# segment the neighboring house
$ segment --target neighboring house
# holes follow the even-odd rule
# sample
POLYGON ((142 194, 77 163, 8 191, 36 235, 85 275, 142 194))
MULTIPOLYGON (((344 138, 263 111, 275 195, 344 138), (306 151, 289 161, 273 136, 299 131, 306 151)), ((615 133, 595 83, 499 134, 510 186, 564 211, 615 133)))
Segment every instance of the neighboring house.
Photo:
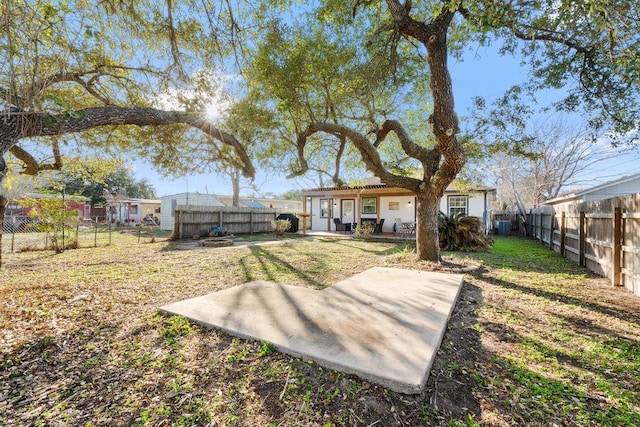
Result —
MULTIPOLYGON (((176 206, 180 205, 217 207, 228 207, 232 206, 232 196, 210 194, 192 193, 181 193, 177 194, 160 197, 161 222, 161 230, 173 231, 175 212, 176 206)), ((271 208, 276 209, 285 213, 297 213, 303 210, 302 201, 247 197, 240 197, 240 207, 245 207, 259 209, 266 209, 271 208)))
MULTIPOLYGON (((28 215, 32 208, 24 205, 24 200, 57 199, 62 204, 63 194, 26 193, 19 199, 9 201, 5 213, 3 221, 3 231, 9 231, 15 228, 15 224, 24 223, 27 219, 28 215)), ((64 195, 65 201, 68 210, 75 210, 79 218, 85 218, 89 216, 91 208, 89 203, 90 199, 86 197, 80 196, 64 195)))
POLYGON ((555 210, 560 211, 559 206, 564 205, 585 202, 603 200, 626 195, 640 193, 640 173, 632 175, 626 176, 584 190, 580 190, 560 196, 546 201, 542 204, 554 207, 555 210))
MULTIPOLYGON (((22 200, 59 199, 62 204, 63 194, 57 194, 31 193, 26 193, 18 199, 10 201, 5 212, 5 216, 26 216, 32 208, 23 206, 22 200)), ((65 195, 64 196, 68 210, 75 210, 80 218, 88 217, 90 211, 89 198, 83 196, 65 195)))
MULTIPOLYGON (((339 218, 341 223, 361 223, 363 219, 376 221, 385 220, 382 228, 382 232, 396 232, 395 225, 397 218, 404 222, 416 222, 416 198, 414 193, 407 189, 390 187, 379 182, 373 183, 343 187, 320 188, 304 190, 303 195, 306 201, 306 213, 311 214, 311 229, 318 231, 335 231, 334 218, 339 218)), ((490 229, 490 202, 495 199, 496 189, 480 186, 458 190, 452 185, 445 192, 440 205, 440 210, 448 215, 460 213, 481 218, 485 226, 485 231, 490 229)))
POLYGON ((161 203, 159 199, 148 199, 126 198, 119 200, 114 200, 109 207, 107 211, 108 220, 114 223, 125 225, 134 225, 143 223, 146 218, 151 218, 156 225, 160 220, 160 211, 161 203))

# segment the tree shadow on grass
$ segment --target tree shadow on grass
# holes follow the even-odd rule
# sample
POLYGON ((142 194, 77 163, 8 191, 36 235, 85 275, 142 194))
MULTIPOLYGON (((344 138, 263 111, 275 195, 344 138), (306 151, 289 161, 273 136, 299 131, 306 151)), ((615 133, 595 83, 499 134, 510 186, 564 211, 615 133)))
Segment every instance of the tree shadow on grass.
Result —
POLYGON ((632 407, 634 397, 631 390, 637 389, 633 381, 625 380, 626 375, 616 375, 607 367, 607 363, 593 362, 579 352, 573 354, 554 348, 538 339, 536 335, 524 336, 500 324, 483 323, 482 326, 494 342, 488 348, 495 349, 483 353, 479 371, 483 387, 477 390, 487 407, 511 425, 537 425, 542 422, 549 425, 637 425, 640 420, 640 411, 632 407), (524 352, 526 356, 519 355, 518 351, 524 352))
MULTIPOLYGON (((280 256, 275 254, 267 248, 257 245, 248 247, 252 257, 257 261, 259 270, 266 279, 265 280, 276 282, 281 282, 283 272, 289 273, 308 284, 312 289, 322 289, 328 286, 328 285, 318 280, 311 274, 306 271, 307 269, 302 269, 298 268, 289 261, 280 256)), ((259 279, 254 271, 255 264, 248 262, 247 257, 242 257, 239 262, 247 282, 259 279)), ((319 269, 327 265, 316 259, 315 261, 320 263, 319 269)), ((313 254, 306 254, 311 258, 313 254)))
MULTIPOLYGON (((593 299, 598 298, 597 291, 600 289, 595 285, 591 285, 588 289, 586 286, 581 297, 536 288, 493 277, 487 274, 486 270, 482 270, 470 274, 489 283, 504 288, 509 289, 542 298, 550 302, 557 302, 596 311, 605 315, 614 317, 620 320, 629 321, 640 323, 640 309, 631 310, 624 308, 617 308, 614 304, 606 305, 593 299)), ((635 296, 621 290, 613 289, 610 292, 619 292, 618 297, 628 299, 640 301, 640 297, 635 296)))
POLYGON ((618 289, 602 286, 605 280, 566 282, 566 290, 560 277, 550 291, 545 278, 532 280, 525 285, 494 277, 491 271, 481 271, 471 274, 471 280, 480 285, 489 301, 486 315, 481 322, 483 349, 477 371, 483 384, 476 391, 487 411, 507 425, 638 425, 640 414, 637 391, 640 385, 637 369, 640 364, 640 345, 637 340, 638 332, 638 305, 628 301, 636 297, 618 289))
POLYGON ((513 236, 499 236, 493 246, 487 252, 465 253, 465 256, 482 260, 483 264, 488 268, 523 271, 524 272, 543 272, 551 274, 564 274, 570 276, 589 276, 593 274, 574 262, 561 256, 536 240, 513 236))
POLYGON ((355 250, 363 252, 377 255, 382 256, 395 254, 407 249, 411 250, 415 250, 415 244, 404 242, 383 242, 372 239, 373 240, 360 240, 360 242, 373 243, 381 243, 394 245, 392 247, 384 249, 372 249, 364 248, 354 243, 356 242, 343 239, 336 239, 336 241, 332 241, 331 243, 349 248, 355 250))

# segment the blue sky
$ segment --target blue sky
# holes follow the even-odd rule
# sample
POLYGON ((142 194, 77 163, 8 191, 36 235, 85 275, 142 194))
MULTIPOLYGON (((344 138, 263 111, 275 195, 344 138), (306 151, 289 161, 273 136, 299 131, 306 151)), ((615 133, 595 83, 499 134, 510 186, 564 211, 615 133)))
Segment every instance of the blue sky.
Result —
MULTIPOLYGON (((526 69, 522 68, 515 58, 498 56, 492 49, 481 48, 466 55, 464 61, 450 60, 449 66, 453 81, 456 109, 460 116, 468 116, 472 98, 481 95, 490 101, 502 95, 506 89, 527 79, 526 69)), ((187 191, 192 192, 223 194, 232 194, 231 183, 215 174, 192 175, 188 177, 173 179, 163 178, 146 162, 137 162, 134 166, 134 174, 139 178, 147 178, 154 186, 158 197, 187 191)), ((640 153, 637 151, 596 165, 584 177, 588 182, 585 187, 602 183, 623 176, 640 172, 640 153)), ((281 194, 289 190, 309 188, 309 182, 288 180, 281 176, 275 176, 270 172, 259 170, 254 184, 264 193, 281 194)), ((252 189, 243 188, 240 195, 247 196, 255 195, 252 189)), ((491 181, 483 184, 492 185, 491 181)))

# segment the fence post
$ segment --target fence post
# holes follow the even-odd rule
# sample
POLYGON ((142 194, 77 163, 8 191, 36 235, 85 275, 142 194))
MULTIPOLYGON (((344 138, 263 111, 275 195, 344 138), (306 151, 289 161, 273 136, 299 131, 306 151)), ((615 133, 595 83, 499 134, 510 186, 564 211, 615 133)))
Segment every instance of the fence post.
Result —
POLYGON ((586 244, 585 239, 585 235, 586 219, 585 212, 581 211, 579 218, 579 266, 586 266, 585 257, 585 248, 586 244))
POLYGON ((11 236, 11 253, 14 253, 15 235, 15 226, 16 220, 15 222, 15 217, 13 217, 12 229, 11 236))
POLYGON ((555 211, 550 214, 550 218, 549 239, 549 247, 552 251, 554 248, 554 233, 555 215, 555 211))
POLYGON ((253 234, 254 230, 254 212, 252 209, 250 212, 250 234, 253 234))
POLYGON ((183 239, 183 233, 182 212, 176 211, 175 212, 175 226, 173 227, 177 226, 178 234, 178 239, 183 239))
POLYGON ((95 217, 94 234, 94 247, 97 247, 97 241, 98 223, 98 216, 95 217))
POLYGON ((565 243, 566 221, 566 214, 563 210, 561 213, 560 234, 560 254, 563 258, 565 255, 565 243))
POLYGON ((621 265, 622 243, 622 212, 620 207, 615 207, 613 217, 613 229, 612 260, 612 275, 611 273, 612 286, 616 287, 621 285, 621 265))

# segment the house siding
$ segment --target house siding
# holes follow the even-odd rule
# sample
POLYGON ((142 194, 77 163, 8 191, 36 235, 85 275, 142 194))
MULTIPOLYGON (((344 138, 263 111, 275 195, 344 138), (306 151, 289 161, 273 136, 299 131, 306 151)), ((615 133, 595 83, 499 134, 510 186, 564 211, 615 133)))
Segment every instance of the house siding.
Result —
POLYGON ((224 206, 217 196, 209 194, 191 193, 180 193, 172 195, 165 196, 160 199, 161 211, 161 217, 160 226, 161 230, 169 231, 173 231, 174 225, 174 213, 177 205, 187 205, 213 207, 218 206, 224 206))
POLYGON ((405 222, 415 222, 415 196, 390 196, 388 197, 381 197, 380 218, 384 218, 385 220, 382 231, 385 232, 393 232, 395 221, 398 218, 405 222), (391 210, 389 205, 393 203, 398 203, 398 210, 391 210))
MULTIPOLYGON (((357 188, 308 190, 302 193, 310 201, 311 229, 317 231, 335 231, 335 226, 332 218, 342 218, 341 201, 347 199, 355 199, 355 222, 361 223, 361 219, 368 219, 385 220, 382 232, 393 232, 394 223, 397 218, 404 222, 414 222, 416 218, 416 197, 407 190, 398 188, 390 188, 378 185, 369 187, 357 188), (377 201, 376 214, 362 214, 362 198, 375 197, 377 201), (329 199, 332 213, 329 218, 320 218, 320 200, 329 199), (391 204, 397 204, 397 209, 391 209, 391 204)), ((448 213, 448 195, 461 195, 468 198, 467 205, 468 215, 476 216, 482 219, 487 229, 487 220, 489 216, 489 194, 496 194, 494 189, 463 192, 447 191, 440 202, 439 209, 443 212, 448 213)))

